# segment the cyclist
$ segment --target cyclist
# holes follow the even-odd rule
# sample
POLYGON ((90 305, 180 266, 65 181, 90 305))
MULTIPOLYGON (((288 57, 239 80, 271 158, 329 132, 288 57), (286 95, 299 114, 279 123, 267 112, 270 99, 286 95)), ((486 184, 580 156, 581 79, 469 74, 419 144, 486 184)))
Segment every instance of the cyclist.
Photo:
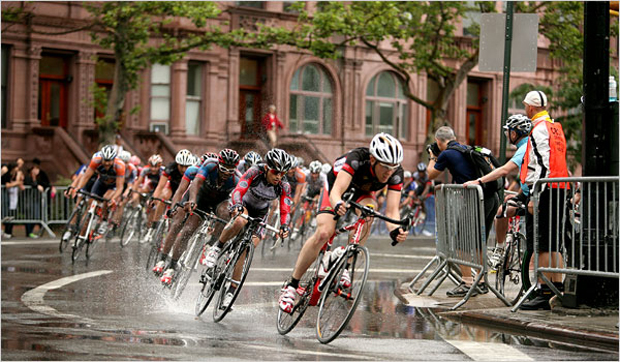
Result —
POLYGON ((298 206, 303 190, 306 185, 306 175, 300 167, 299 160, 304 161, 299 156, 298 158, 292 157, 293 165, 286 174, 286 180, 291 187, 291 198, 293 198, 293 205, 292 210, 294 211, 297 206, 298 206))
MULTIPOLYGON (((152 197, 167 200, 171 198, 176 191, 187 168, 194 163, 194 158, 192 153, 186 149, 182 149, 175 155, 175 161, 171 162, 162 172, 156 188, 152 197)), ((145 239, 148 242, 157 228, 158 221, 163 213, 165 204, 163 202, 152 200, 149 208, 156 206, 156 210, 148 215, 147 225, 151 225, 146 234, 145 239)))
MULTIPOLYGON (((314 234, 305 242, 299 255, 291 278, 282 292, 279 299, 279 307, 285 312, 290 313, 298 292, 299 280, 317 257, 322 247, 334 233, 336 222, 333 216, 344 216, 347 206, 341 196, 348 190, 355 188, 353 200, 364 205, 369 204, 376 206, 375 192, 388 186, 386 216, 395 219, 399 219, 399 203, 403 180, 403 170, 401 164, 403 157, 403 148, 399 141, 387 133, 379 133, 373 137, 369 148, 365 147, 355 148, 336 160, 332 169, 327 176, 328 183, 321 197, 319 214, 317 216, 317 228, 314 234)), ((408 234, 400 226, 387 223, 391 238, 396 241, 403 242, 408 234)), ((368 237, 372 221, 364 226, 363 235, 359 243, 363 245, 368 237)), ((340 282, 345 288, 350 286, 350 278, 348 273, 344 273, 340 282)))
MULTIPOLYGON (((505 135, 511 143, 517 146, 517 150, 511 159, 502 166, 485 175, 478 180, 472 180, 464 183, 465 186, 478 184, 480 180, 482 183, 494 181, 511 173, 519 171, 522 165, 528 140, 528 136, 532 126, 531 120, 526 115, 517 114, 509 117, 503 127, 505 135)), ((516 206, 507 206, 506 217, 503 217, 504 213, 503 207, 499 207, 495 220, 496 239, 497 243, 493 253, 491 262, 496 266, 503 254, 505 237, 508 229, 508 219, 516 214, 516 206)), ((527 184, 523 183, 517 198, 521 203, 525 203, 529 194, 529 190, 527 184)), ((515 195, 506 195, 504 201, 505 203, 515 195)))
MULTIPOLYGON (((81 165, 74 175, 75 177, 70 185, 64 193, 65 197, 69 198, 71 199, 75 197, 75 192, 76 191, 72 192, 78 185, 83 176, 88 168, 89 164, 84 164, 86 165, 81 165)), ((68 221, 68 227, 66 232, 62 236, 62 240, 66 241, 70 238, 74 230, 76 222, 77 222, 76 215, 72 219, 68 221)), ((82 191, 86 192, 90 192, 98 176, 95 172, 92 175, 81 189, 82 191)), ((83 198, 84 195, 78 194, 73 208, 77 208, 83 198)), ((97 156, 100 156, 100 150, 99 152, 94 153, 91 159, 97 156)))
MULTIPOLYGON (((222 219, 228 219, 229 215, 227 211, 229 196, 239 181, 240 175, 236 170, 240 157, 237 152, 231 149, 224 149, 219 152, 218 161, 209 161, 202 165, 196 173, 191 166, 186 172, 181 185, 175 194, 174 205, 189 184, 189 196, 185 209, 171 213, 175 219, 166 239, 162 252, 161 259, 152 271, 158 273, 163 270, 168 253, 172 250, 172 258, 161 279, 162 283, 170 284, 174 275, 177 261, 187 246, 187 242, 191 236, 200 225, 203 220, 197 215, 190 215, 184 225, 180 224, 186 212, 196 208, 205 212, 212 212, 222 219)), ((213 235, 220 235, 224 225, 217 223, 214 229, 213 235)))
POLYGON ((327 176, 321 173, 322 165, 320 161, 316 160, 310 163, 309 168, 309 177, 306 178, 307 182, 305 183, 307 184, 305 192, 306 197, 311 198, 318 198, 321 192, 324 188, 327 181, 327 176))
POLYGON ((119 157, 125 164, 125 181, 123 187, 123 192, 121 197, 121 201, 118 206, 112 218, 112 222, 114 223, 114 227, 117 227, 120 223, 124 208, 128 200, 129 191, 133 188, 133 184, 137 176, 137 169, 135 165, 130 162, 131 155, 127 150, 122 150, 119 155, 119 157))
POLYGON ((163 160, 159 154, 153 154, 149 159, 146 166, 142 169, 138 178, 134 183, 133 190, 139 192, 134 193, 130 201, 131 205, 137 205, 139 199, 139 195, 138 193, 152 193, 159 180, 161 174, 163 170, 161 164, 163 160))
MULTIPOLYGON (((95 173, 98 177, 91 189, 91 193, 110 200, 110 203, 106 202, 102 208, 103 212, 102 222, 97 234, 104 235, 107 229, 107 210, 108 206, 114 207, 120 200, 120 196, 122 192, 125 175, 125 164, 118 158, 115 150, 110 144, 102 148, 100 153, 97 154, 92 158, 88 168, 80 179, 76 189, 72 189, 72 196, 75 196, 75 192, 83 187, 95 173)), ((84 225, 83 233, 88 225, 84 225)), ((89 205, 93 202, 91 198, 89 205)))
POLYGON ((262 157, 257 152, 253 151, 249 151, 239 163, 238 167, 237 165, 237 170, 243 175, 248 169, 254 165, 259 164, 257 163, 262 162, 262 157))
MULTIPOLYGON (((284 175, 292 166, 292 159, 284 150, 275 148, 267 152, 265 156, 265 162, 254 166, 245 173, 232 193, 229 211, 235 219, 233 223, 222 232, 217 243, 210 248, 205 261, 207 267, 213 267, 225 242, 239 233, 247 223, 246 219, 237 216, 242 213, 254 218, 265 217, 267 213, 272 200, 280 198, 280 237, 284 238, 288 237, 289 231, 287 226, 289 222, 289 213, 292 202, 290 195, 290 185, 284 179, 284 175)), ((228 290, 222 305, 227 307, 232 299, 234 290, 228 290)), ((241 259, 239 264, 235 267, 233 278, 237 280, 240 275, 243 261, 241 259)), ((261 239, 257 235, 253 235, 253 241, 255 248, 261 239)), ((236 287, 231 284, 231 288, 236 287)))

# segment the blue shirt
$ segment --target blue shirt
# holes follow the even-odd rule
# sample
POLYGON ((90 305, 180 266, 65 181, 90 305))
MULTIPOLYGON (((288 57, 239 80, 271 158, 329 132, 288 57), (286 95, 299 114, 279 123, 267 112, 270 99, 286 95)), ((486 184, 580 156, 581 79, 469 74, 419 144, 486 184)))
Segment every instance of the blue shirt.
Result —
MULTIPOLYGON (((475 170, 470 161, 459 151, 447 148, 447 149, 441 152, 436 161, 434 168, 439 171, 443 171, 447 168, 450 172, 453 178, 453 182, 456 184, 462 184, 470 180, 473 180, 477 178, 475 170)), ((463 147, 456 141, 449 141, 448 146, 456 145, 463 147)))
POLYGON ((184 174, 183 178, 191 182, 195 177, 198 173, 200 169, 199 167, 194 165, 187 168, 186 172, 184 174))
MULTIPOLYGON (((517 144, 517 150, 513 156, 510 160, 510 162, 513 162, 520 170, 522 166, 523 160, 526 150, 528 140, 528 136, 523 138, 517 144)), ((524 195, 529 195, 529 189, 526 183, 522 183, 521 186, 524 195)))

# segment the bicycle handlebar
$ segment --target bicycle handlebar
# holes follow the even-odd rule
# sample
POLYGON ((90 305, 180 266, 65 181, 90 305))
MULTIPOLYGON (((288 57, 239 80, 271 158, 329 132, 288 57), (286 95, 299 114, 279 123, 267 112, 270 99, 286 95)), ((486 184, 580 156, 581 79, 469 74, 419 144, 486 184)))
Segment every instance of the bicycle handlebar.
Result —
POLYGON ((159 201, 164 203, 165 204, 169 206, 172 205, 172 202, 168 200, 165 200, 160 198, 152 197, 151 195, 151 199, 155 201, 159 201))
POLYGON ((269 225, 262 220, 262 218, 255 218, 250 216, 246 214, 241 213, 241 214, 237 215, 249 221, 257 221, 259 225, 270 231, 275 233, 279 233, 280 230, 276 228, 269 225))
MULTIPOLYGON (((349 204, 355 208, 359 209, 362 213, 361 217, 372 216, 383 220, 391 223, 403 226, 404 231, 407 231, 411 225, 412 221, 411 214, 401 220, 396 220, 388 217, 376 211, 372 208, 368 206, 363 206, 356 202, 350 201, 349 204)), ((392 241, 391 245, 394 246, 399 243, 396 241, 392 241)))
POLYGON ((205 212, 196 208, 192 212, 197 214, 203 219, 209 219, 214 220, 223 224, 227 224, 229 222, 218 217, 214 214, 205 212))

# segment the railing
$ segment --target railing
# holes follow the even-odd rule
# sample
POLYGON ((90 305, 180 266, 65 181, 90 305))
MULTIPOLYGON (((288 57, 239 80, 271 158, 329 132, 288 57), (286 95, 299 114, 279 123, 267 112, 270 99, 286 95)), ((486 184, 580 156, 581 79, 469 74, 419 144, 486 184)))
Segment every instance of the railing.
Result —
MULTIPOLYGON (((534 275, 541 280, 562 300, 564 296, 549 279, 546 273, 559 273, 569 275, 585 275, 619 279, 619 247, 618 243, 619 225, 619 193, 620 177, 577 177, 575 178, 564 178, 542 179, 535 183, 532 193, 534 204, 533 215, 534 253, 532 257, 534 261, 534 275), (545 266, 539 264, 539 257, 542 253, 545 266), (541 233, 547 235, 541 239, 541 233)), ((521 305, 534 291, 536 286, 534 282, 512 310, 516 311, 521 305)), ((566 289, 565 293, 575 293, 566 289)))
POLYGON ((487 287, 507 305, 511 305, 509 301, 503 296, 489 283, 487 275, 487 265, 485 217, 483 193, 481 186, 467 187, 460 185, 447 185, 443 184, 435 187, 436 235, 437 248, 436 255, 410 283, 409 289, 419 295, 428 287, 433 280, 439 279, 428 295, 432 295, 448 276, 457 285, 460 278, 454 271, 458 266, 465 266, 476 270, 476 276, 468 293, 456 304, 452 307, 452 311, 466 303, 484 277, 487 287), (426 274, 433 264, 438 265, 417 291, 414 289, 414 285, 426 274))

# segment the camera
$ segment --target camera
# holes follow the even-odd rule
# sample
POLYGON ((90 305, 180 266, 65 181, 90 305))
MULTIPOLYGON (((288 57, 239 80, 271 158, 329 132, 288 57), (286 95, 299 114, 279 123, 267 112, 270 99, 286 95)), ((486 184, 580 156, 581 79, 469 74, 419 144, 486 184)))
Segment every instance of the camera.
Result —
POLYGON ((437 143, 435 141, 434 143, 427 145, 426 150, 429 154, 430 156, 431 154, 431 150, 435 156, 440 156, 438 155, 442 152, 441 151, 439 148, 437 143))

